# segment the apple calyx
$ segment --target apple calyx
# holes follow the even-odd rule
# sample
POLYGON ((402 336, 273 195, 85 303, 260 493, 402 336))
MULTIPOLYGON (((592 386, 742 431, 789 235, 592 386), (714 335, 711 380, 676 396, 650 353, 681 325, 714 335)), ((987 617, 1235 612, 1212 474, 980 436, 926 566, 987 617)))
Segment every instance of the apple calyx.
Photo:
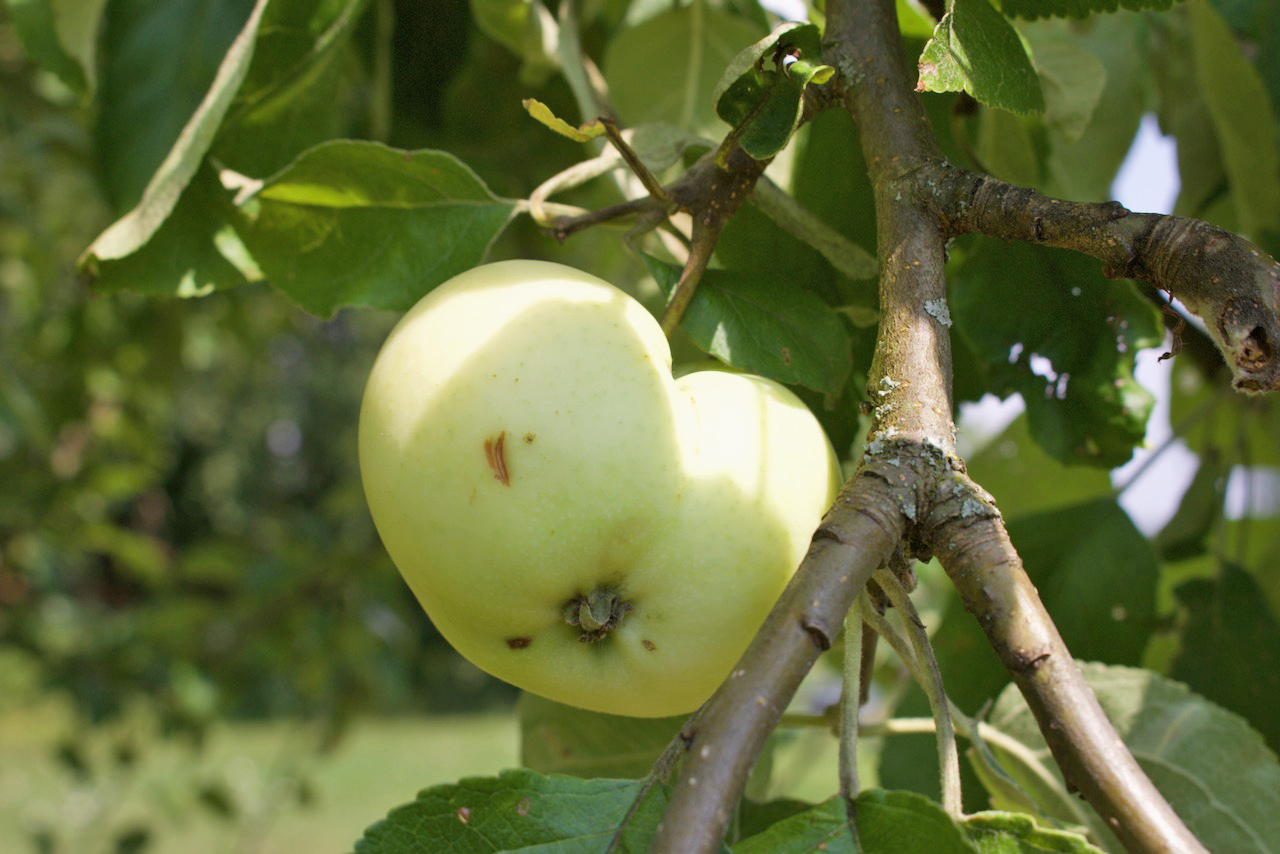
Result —
POLYGON ((625 615, 634 606, 624 601, 616 590, 609 588, 596 588, 586 595, 578 594, 563 605, 562 614, 565 622, 571 626, 580 628, 579 641, 583 643, 593 643, 600 640, 617 627, 625 615))

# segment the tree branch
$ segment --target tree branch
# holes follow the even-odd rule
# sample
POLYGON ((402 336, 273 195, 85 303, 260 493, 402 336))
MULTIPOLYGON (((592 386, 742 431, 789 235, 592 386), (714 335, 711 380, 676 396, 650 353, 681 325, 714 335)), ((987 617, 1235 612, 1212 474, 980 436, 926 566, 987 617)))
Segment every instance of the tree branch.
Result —
POLYGON ((1205 852, 1203 848, 1149 780, 1110 723, 1066 647, 1022 565, 990 497, 965 476, 955 475, 929 521, 927 536, 958 591, 966 610, 974 615, 1025 698, 1069 786, 1083 795, 1130 851, 1159 852, 1205 852))
POLYGON ((844 488, 816 534, 806 558, 732 673, 682 733, 689 750, 651 850, 663 854, 694 854, 717 851, 754 761, 798 686, 820 654, 833 644, 846 613, 874 570, 882 564, 902 537, 906 520, 895 509, 909 487, 898 479, 899 467, 880 462, 867 464, 844 488))
MULTIPOLYGON (((868 446, 918 444, 933 451, 936 490, 926 497, 937 507, 911 507, 907 517, 930 523, 915 534, 924 538, 919 553, 939 552, 969 611, 975 614, 1033 709, 1058 762, 1094 807, 1113 824, 1125 844, 1138 851, 1203 850, 1142 772, 1098 706, 1023 570, 999 517, 963 473, 963 465, 954 455, 949 337, 944 325, 945 290, 943 247, 964 217, 940 217, 941 205, 922 203, 923 189, 949 175, 907 73, 893 0, 828 0, 827 11, 828 60, 845 78, 847 106, 860 123, 860 138, 876 197, 882 321, 869 386, 875 395, 873 439, 868 446), (1098 783, 1081 779, 1097 773, 1098 783)), ((970 199, 970 207, 955 209, 976 219, 986 207, 975 203, 983 184, 970 181, 968 195, 953 192, 952 199, 970 199)))
POLYGON ((1142 279, 1182 301, 1190 311, 1201 317, 1232 370, 1236 389, 1251 393, 1280 390, 1280 264, 1240 236, 1193 218, 1131 212, 1117 202, 1079 203, 1047 197, 1035 191, 936 162, 917 175, 912 187, 919 202, 929 207, 946 226, 949 237, 972 232, 1075 250, 1100 259, 1107 276, 1142 279))

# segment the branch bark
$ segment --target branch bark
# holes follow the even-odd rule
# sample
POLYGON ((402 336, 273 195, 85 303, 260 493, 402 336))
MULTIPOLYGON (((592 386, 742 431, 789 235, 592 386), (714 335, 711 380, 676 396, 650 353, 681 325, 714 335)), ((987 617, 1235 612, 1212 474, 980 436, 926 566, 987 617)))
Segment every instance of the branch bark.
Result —
POLYGON ((974 615, 1025 698, 1070 788, 1082 794, 1131 852, 1205 852, 1141 769, 1107 718, 1066 647, 1024 569, 990 497, 965 476, 957 475, 943 490, 947 495, 935 506, 925 538, 937 547, 939 558, 955 586, 967 611, 974 615))
MULTIPOLYGON (((964 226, 1012 229, 990 204, 982 204, 985 182, 946 167, 907 74, 893 0, 832 0, 827 5, 830 60, 848 83, 847 105, 859 123, 864 154, 876 192, 883 319, 870 386, 879 393, 875 428, 881 433, 929 444, 945 454, 951 473, 939 472, 926 525, 917 531, 926 551, 937 552, 968 608, 977 618, 1033 709, 1063 772, 1115 829, 1126 846, 1135 851, 1203 851, 1201 847, 1143 773, 1097 704, 1023 569, 1000 518, 988 500, 964 475, 952 443, 949 338, 941 328, 933 347, 924 352, 907 349, 925 343, 922 328, 946 315, 934 310, 945 297, 942 250, 945 240, 964 226), (941 198, 952 200, 956 216, 941 216, 948 207, 932 203, 941 198), (923 188, 936 188, 932 199, 923 188)), ((1069 211, 1102 232, 1102 223, 1124 220, 1109 205, 1091 208, 1069 207, 1069 211)), ((1051 213, 1024 219, 1041 242, 1067 219, 1051 213)), ((1105 236, 1087 245, 1108 246, 1105 236)), ((1071 233, 1091 234, 1085 227, 1071 233)))
POLYGON ((654 839, 652 851, 661 854, 689 854, 717 851, 756 757, 785 710, 789 700, 820 654, 832 645, 853 602, 874 570, 884 562, 903 536, 905 519, 895 509, 912 485, 897 480, 897 467, 883 463, 867 465, 845 486, 817 533, 806 558, 731 675, 683 731, 687 754, 668 807, 654 839))
POLYGON ((1250 393, 1280 390, 1280 264, 1242 237, 1193 218, 1131 212, 1117 202, 1081 203, 1056 199, 979 174, 933 162, 912 184, 915 197, 945 224, 949 237, 970 232, 1070 249, 1099 258, 1107 276, 1141 279, 1181 300, 1188 309, 1202 318, 1232 371, 1236 389, 1250 393))

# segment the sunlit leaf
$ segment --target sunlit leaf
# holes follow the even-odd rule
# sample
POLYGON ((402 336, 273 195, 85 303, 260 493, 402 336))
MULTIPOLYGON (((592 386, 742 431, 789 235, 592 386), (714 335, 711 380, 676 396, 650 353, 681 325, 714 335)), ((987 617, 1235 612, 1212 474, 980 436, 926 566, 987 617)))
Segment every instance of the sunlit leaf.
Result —
POLYGON ((1018 35, 1008 21, 985 0, 953 0, 919 59, 919 76, 918 91, 943 92, 965 91, 983 104, 1025 114, 1043 111, 1045 104, 1039 81, 1018 35))
MULTIPOLYGON (((850 337, 838 315, 819 298, 797 283, 735 271, 710 270, 705 273, 681 323, 698 346, 732 367, 790 384, 797 384, 834 395, 841 389, 851 368, 850 337)), ((646 256, 648 266, 663 291, 669 295, 679 277, 679 269, 646 256)))
POLYGON ((676 6, 623 31, 611 41, 604 58, 604 72, 612 99, 624 127, 659 121, 702 136, 719 138, 726 130, 716 115, 712 93, 723 71, 744 45, 755 43, 762 33, 754 24, 704 1, 676 6))
MULTIPOLYGON (((1239 717, 1190 692, 1184 685, 1142 669, 1083 663, 1083 673, 1107 715, 1148 776, 1208 850, 1266 854, 1274 850, 1273 841, 1280 838, 1280 764, 1259 735, 1239 717)), ((1047 758, 1048 752, 1036 723, 1019 691, 1012 684, 1001 695, 988 717, 990 724, 1047 758)), ((1112 850, 1120 850, 1101 819, 1090 811, 1092 831, 1112 850)), ((1044 771, 1057 775, 1057 770, 1046 763, 1044 771)), ((1073 821, 1075 815, 1058 815, 1065 821, 1073 821)))
POLYGON ((405 151, 367 142, 337 141, 307 149, 286 169, 269 179, 249 204, 251 223, 244 229, 243 238, 271 282, 313 313, 328 314, 340 305, 357 304, 405 310, 435 286, 482 261, 492 241, 505 228, 515 209, 515 203, 496 197, 470 169, 451 154, 433 150, 405 151))

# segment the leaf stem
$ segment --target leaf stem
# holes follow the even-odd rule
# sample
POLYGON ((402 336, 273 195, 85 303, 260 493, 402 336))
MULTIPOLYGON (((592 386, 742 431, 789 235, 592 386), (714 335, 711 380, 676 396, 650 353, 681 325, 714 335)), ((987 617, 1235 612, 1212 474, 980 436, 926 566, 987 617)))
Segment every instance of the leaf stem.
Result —
MULTIPOLYGON (((843 687, 840 706, 839 761, 840 793, 845 799, 850 801, 857 797, 859 790, 857 766, 857 747, 860 703, 863 681, 866 677, 862 667, 862 623, 860 606, 856 603, 849 610, 844 623, 844 639, 843 687)), ((857 825, 851 825, 855 832, 857 825)))

